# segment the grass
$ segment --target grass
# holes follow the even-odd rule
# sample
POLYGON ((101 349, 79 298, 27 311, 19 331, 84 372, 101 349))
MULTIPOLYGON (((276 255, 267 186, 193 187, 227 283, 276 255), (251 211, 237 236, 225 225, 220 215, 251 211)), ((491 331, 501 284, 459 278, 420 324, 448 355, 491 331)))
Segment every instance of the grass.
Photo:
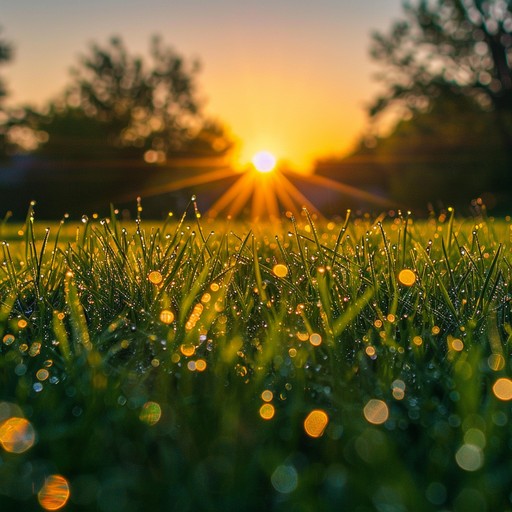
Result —
POLYGON ((30 209, 25 225, 2 224, 3 254, 0 278, 0 498, 2 510, 38 510, 55 508, 69 484, 68 510, 129 511, 147 510, 214 511, 431 511, 512 510, 511 427, 511 226, 508 221, 483 218, 457 220, 451 211, 423 222, 405 217, 374 219, 368 215, 329 223, 304 216, 258 227, 184 218, 155 225, 140 219, 124 225, 113 214, 107 219, 39 227, 30 209), (66 478, 52 487, 51 474, 66 478))

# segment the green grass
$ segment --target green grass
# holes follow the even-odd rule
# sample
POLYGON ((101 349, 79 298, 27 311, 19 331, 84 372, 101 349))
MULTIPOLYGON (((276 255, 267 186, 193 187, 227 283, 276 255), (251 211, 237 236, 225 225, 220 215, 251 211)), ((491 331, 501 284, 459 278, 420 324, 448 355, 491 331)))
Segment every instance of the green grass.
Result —
POLYGON ((307 213, 299 219, 257 226, 197 219, 169 220, 158 225, 142 220, 124 225, 116 218, 50 226, 38 225, 30 210, 25 226, 2 224, 3 254, 0 272, 0 407, 0 437, 9 417, 26 417, 37 435, 33 446, 20 454, 0 449, 0 504, 2 510, 42 510, 37 495, 49 475, 64 475, 72 489, 66 510, 132 511, 145 510, 208 511, 454 511, 511 510, 512 402, 499 399, 495 381, 511 377, 511 225, 507 220, 453 218, 453 212, 424 221, 403 218, 373 219, 368 216, 332 222, 311 219, 307 213), (329 422, 320 437, 308 437, 303 422, 314 409, 326 412, 329 422), (260 415, 263 390, 271 391, 274 416, 266 421, 260 415), (413 269, 417 280, 409 287, 397 280, 403 268, 413 269), (161 283, 153 284, 148 275, 159 271, 161 283))

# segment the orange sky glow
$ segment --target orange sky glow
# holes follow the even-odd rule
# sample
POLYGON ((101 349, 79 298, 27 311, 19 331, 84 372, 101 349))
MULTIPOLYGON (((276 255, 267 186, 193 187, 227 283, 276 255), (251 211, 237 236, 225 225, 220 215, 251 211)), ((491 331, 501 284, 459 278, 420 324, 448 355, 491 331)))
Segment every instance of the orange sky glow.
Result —
POLYGON ((2 69, 10 91, 10 104, 27 104, 40 105, 54 97, 64 88, 69 78, 69 70, 92 41, 103 43, 112 35, 121 35, 130 51, 146 55, 151 34, 159 34, 185 58, 198 58, 202 65, 198 86, 207 113, 223 122, 238 143, 236 158, 240 166, 247 165, 258 151, 266 150, 298 171, 308 171, 318 157, 347 155, 363 132, 366 122, 365 107, 380 87, 371 80, 376 69, 368 58, 369 35, 374 29, 385 30, 400 13, 401 0, 380 0, 376 2, 361 2, 354 0, 320 0, 316 2, 301 0, 262 0, 258 2, 223 0, 206 4, 195 0, 163 1, 110 0, 81 2, 73 0, 20 0, 4 3, 0 17, 3 36, 15 45, 15 61, 2 69))

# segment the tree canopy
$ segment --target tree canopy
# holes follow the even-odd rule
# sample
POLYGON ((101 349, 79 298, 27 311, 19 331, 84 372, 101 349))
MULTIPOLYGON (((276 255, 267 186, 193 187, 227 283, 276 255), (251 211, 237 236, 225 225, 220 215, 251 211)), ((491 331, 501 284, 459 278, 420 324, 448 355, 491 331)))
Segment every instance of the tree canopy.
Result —
POLYGON ((504 144, 510 153, 512 147, 512 0, 421 0, 404 3, 405 18, 395 22, 387 34, 374 33, 370 54, 384 68, 378 77, 386 85, 382 95, 376 99, 370 109, 370 113, 374 118, 398 108, 400 115, 426 109, 436 97, 448 89, 470 97, 480 109, 493 112, 504 144))
POLYGON ((119 152, 132 156, 141 154, 148 163, 163 163, 173 154, 199 148, 214 153, 221 153, 229 147, 229 142, 219 123, 205 119, 197 92, 196 78, 199 67, 196 62, 189 63, 169 47, 165 46, 159 37, 154 37, 151 42, 149 62, 138 56, 131 54, 119 37, 114 37, 105 45, 93 44, 72 71, 72 82, 60 99, 52 104, 45 118, 33 118, 50 136, 44 152, 50 154, 67 147, 77 156, 82 146, 82 157, 90 155, 91 147, 87 142, 93 139, 97 153, 119 152), (204 143, 205 139, 211 141, 207 148, 204 143), (203 142, 202 147, 197 140, 198 136, 203 142))

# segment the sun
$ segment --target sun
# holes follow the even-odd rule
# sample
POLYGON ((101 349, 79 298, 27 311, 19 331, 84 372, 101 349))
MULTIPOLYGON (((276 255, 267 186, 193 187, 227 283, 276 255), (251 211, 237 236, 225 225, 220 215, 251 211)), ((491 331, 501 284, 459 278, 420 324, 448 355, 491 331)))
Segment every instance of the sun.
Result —
POLYGON ((268 173, 274 170, 276 165, 276 159, 274 155, 267 151, 260 151, 254 155, 252 159, 252 163, 257 171, 263 173, 268 173))

